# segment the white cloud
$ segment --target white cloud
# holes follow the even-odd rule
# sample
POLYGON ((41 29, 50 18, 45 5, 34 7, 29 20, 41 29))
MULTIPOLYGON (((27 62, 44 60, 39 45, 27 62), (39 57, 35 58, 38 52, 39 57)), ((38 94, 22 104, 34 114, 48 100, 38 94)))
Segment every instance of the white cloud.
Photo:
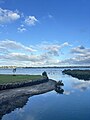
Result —
POLYGON ((39 22, 38 21, 35 16, 28 16, 27 18, 26 16, 25 23, 28 25, 33 26, 37 23, 35 22, 39 22))
POLYGON ((59 54, 59 50, 61 46, 57 45, 45 45, 47 46, 43 46, 43 49, 48 51, 48 54, 54 55, 58 56, 59 54))
POLYGON ((20 18, 20 16, 18 12, 19 11, 13 11, 6 9, 4 9, 0 8, 0 23, 3 24, 1 23, 6 23, 14 21, 20 18))
MULTIPOLYGON (((4 9, 0 7, 0 26, 4 31, 6 26, 4 26, 8 24, 6 23, 13 23, 11 22, 15 21, 19 19, 19 21, 17 21, 19 25, 20 24, 22 23, 24 25, 20 25, 17 29, 18 32, 24 32, 28 30, 26 28, 28 27, 25 25, 32 26, 36 25, 36 24, 38 21, 36 17, 34 16, 27 16, 27 17, 23 14, 25 13, 21 13, 17 10, 13 11, 15 10, 4 9)), ((2 33, 1 30, 0 33, 2 33)))
POLYGON ((0 54, 2 54, 9 53, 9 52, 6 48, 2 47, 0 47, 0 54))
MULTIPOLYGON (((88 48, 84 48, 86 47, 81 46, 74 48, 71 49, 71 53, 70 55, 72 56, 67 55, 67 53, 65 53, 65 56, 64 55, 62 56, 60 52, 62 51, 60 50, 64 50, 64 47, 66 47, 70 46, 67 42, 62 44, 50 44, 48 43, 35 46, 26 46, 18 42, 9 40, 3 40, 5 41, 0 41, 0 63, 5 64, 7 63, 8 64, 8 61, 12 61, 9 64, 14 63, 12 64, 16 65, 16 63, 21 65, 32 66, 53 66, 57 65, 55 66, 66 65, 90 65, 90 49, 88 48), (63 60, 61 57, 64 57, 65 58, 63 60), (69 56, 70 58, 67 57, 69 56)), ((20 25, 23 27, 24 27, 24 25, 20 25)))
POLYGON ((21 26, 17 28, 18 32, 23 32, 28 30, 24 27, 23 23, 22 25, 19 25, 21 26))
POLYGON ((61 49, 67 46, 70 46, 69 43, 66 42, 62 44, 47 44, 41 45, 42 49, 46 50, 47 51, 49 55, 59 56, 59 53, 61 49))
POLYGON ((25 66, 29 65, 32 66, 30 65, 35 63, 34 62, 38 64, 39 60, 40 61, 39 57, 40 59, 40 56, 32 54, 33 53, 35 52, 36 54, 36 49, 34 49, 31 47, 29 47, 15 41, 7 40, 3 40, 5 41, 0 41, 0 65, 15 65, 20 66, 20 65, 24 66, 27 65, 25 66))
POLYGON ((74 53, 74 57, 72 59, 73 63, 78 64, 85 64, 83 65, 88 64, 90 64, 90 49, 88 48, 82 47, 84 46, 78 46, 80 47, 73 48, 71 51, 71 53, 74 53))
POLYGON ((43 50, 42 52, 42 47, 40 48, 35 47, 37 46, 32 47, 28 47, 23 45, 22 44, 15 41, 7 40, 3 40, 5 41, 1 41, 0 44, 0 60, 4 62, 4 60, 6 64, 8 62, 6 61, 11 61, 11 64, 12 62, 15 66, 16 65, 15 62, 18 63, 28 66, 47 66, 52 65, 50 66, 57 65, 61 62, 60 61, 58 58, 54 58, 56 57, 58 52, 59 52, 60 49, 61 51, 61 46, 63 46, 63 44, 59 45, 55 44, 57 45, 53 44, 55 45, 51 44, 53 45, 49 45, 48 44, 47 49, 45 45, 43 45, 43 50), (35 51, 37 50, 33 48, 37 48, 38 51, 35 51))
POLYGON ((26 31, 26 28, 23 28, 19 27, 18 30, 18 32, 22 32, 26 31))
POLYGON ((68 42, 66 42, 60 45, 62 46, 60 47, 71 46, 68 42))
POLYGON ((5 41, 0 41, 0 47, 6 48, 8 50, 25 50, 30 52, 37 51, 29 47, 25 46, 22 44, 18 42, 9 40, 3 40, 5 41))
POLYGON ((29 54, 21 53, 15 52, 17 53, 13 52, 12 53, 8 53, 8 54, 4 56, 5 55, 2 55, 2 59, 14 60, 12 61, 16 60, 14 61, 24 62, 24 61, 36 63, 39 62, 41 62, 41 60, 40 56, 36 55, 29 54))
POLYGON ((84 53, 86 51, 84 46, 79 46, 75 48, 73 48, 71 49, 71 53, 80 54, 80 53, 84 53))
POLYGON ((5 55, 3 54, 4 55, 0 55, 0 62, 3 61, 2 63, 5 64, 9 65, 7 64, 11 65, 9 64, 13 65, 16 65, 16 63, 19 67, 20 65, 25 66, 44 66, 46 60, 44 59, 39 55, 35 55, 37 54, 33 55, 31 53, 31 55, 23 53, 15 53, 11 52, 13 53, 9 53, 5 55), (42 63, 42 58, 43 60, 43 61, 42 63), (7 62, 10 61, 10 63, 7 62))
POLYGON ((90 65, 90 49, 88 48, 83 47, 85 46, 79 46, 75 48, 72 48, 71 51, 71 57, 62 61, 63 64, 76 65, 90 65))

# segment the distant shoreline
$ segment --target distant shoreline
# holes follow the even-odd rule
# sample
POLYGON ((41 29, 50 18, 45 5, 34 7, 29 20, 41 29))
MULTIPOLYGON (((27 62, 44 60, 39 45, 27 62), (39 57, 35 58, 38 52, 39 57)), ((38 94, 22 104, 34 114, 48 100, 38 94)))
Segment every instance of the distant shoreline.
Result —
POLYGON ((17 68, 90 68, 90 66, 52 66, 40 67, 29 67, 25 66, 27 67, 19 66, 21 67, 17 66, 1 66, 0 69, 4 69, 9 68, 9 69, 12 68, 10 69, 17 68))

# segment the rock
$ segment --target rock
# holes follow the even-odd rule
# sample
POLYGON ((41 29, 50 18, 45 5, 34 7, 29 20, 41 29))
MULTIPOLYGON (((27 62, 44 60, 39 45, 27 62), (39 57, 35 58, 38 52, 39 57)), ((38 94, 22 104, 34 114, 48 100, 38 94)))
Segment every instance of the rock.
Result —
POLYGON ((46 72, 45 70, 42 74, 42 76, 47 78, 48 80, 48 77, 46 72))

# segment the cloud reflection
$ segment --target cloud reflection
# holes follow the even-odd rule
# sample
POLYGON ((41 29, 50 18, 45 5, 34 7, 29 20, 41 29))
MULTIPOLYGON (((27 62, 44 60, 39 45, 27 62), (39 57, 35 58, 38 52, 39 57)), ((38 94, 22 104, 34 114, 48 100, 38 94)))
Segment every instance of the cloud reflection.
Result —
POLYGON ((90 81, 79 81, 81 82, 73 83, 72 87, 73 85, 73 88, 78 89, 81 91, 84 91, 88 89, 89 87, 90 89, 90 81))

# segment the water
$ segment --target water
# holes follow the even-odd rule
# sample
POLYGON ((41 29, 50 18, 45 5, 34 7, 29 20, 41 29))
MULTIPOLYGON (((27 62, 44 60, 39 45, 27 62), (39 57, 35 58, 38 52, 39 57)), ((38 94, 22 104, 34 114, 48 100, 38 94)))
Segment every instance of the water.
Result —
MULTIPOLYGON (((90 120, 90 81, 79 80, 75 78, 71 77, 67 75, 63 75, 62 72, 63 69, 57 68, 41 68, 33 69, 35 68, 29 69, 20 69, 18 68, 16 72, 18 74, 40 74, 44 71, 46 71, 47 72, 49 77, 58 81, 58 80, 62 80, 64 84, 64 87, 62 87, 64 90, 64 94, 58 94, 54 91, 49 92, 44 94, 38 95, 32 96, 34 97, 29 97, 27 102, 27 98, 20 98, 23 99, 22 106, 22 108, 17 108, 10 112, 2 116, 2 120, 90 120)), ((12 69, 0 69, 0 74, 4 73, 5 74, 12 74, 12 69)))

